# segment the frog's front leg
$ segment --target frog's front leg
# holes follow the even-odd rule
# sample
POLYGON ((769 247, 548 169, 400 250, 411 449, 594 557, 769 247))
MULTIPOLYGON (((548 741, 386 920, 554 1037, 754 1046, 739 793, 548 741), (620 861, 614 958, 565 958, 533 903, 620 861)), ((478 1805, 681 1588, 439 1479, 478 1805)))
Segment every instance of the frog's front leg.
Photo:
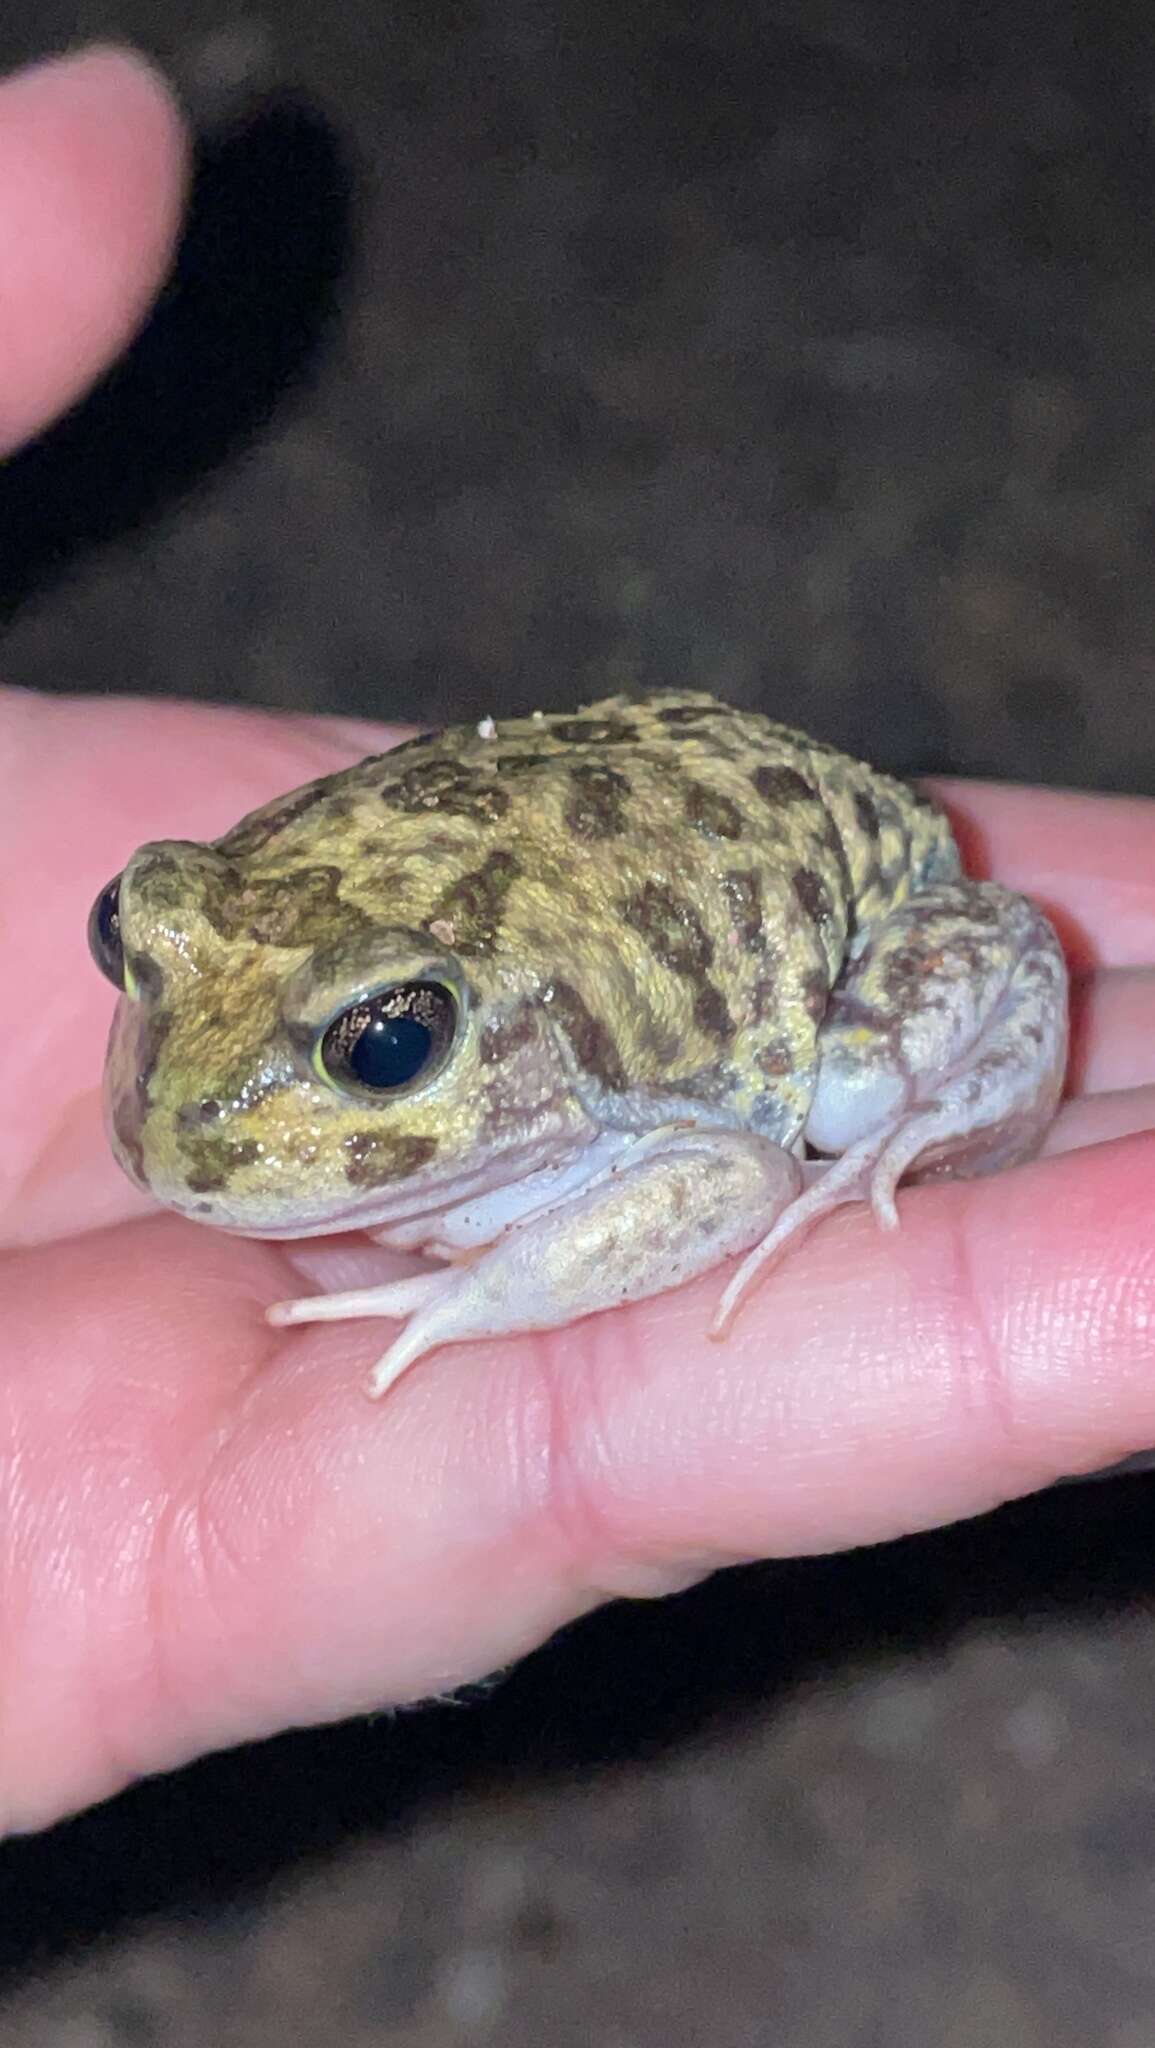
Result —
POLYGON ((835 1157, 742 1264, 724 1292, 714 1330, 721 1334, 757 1273, 800 1231, 837 1206, 868 1195, 881 1225, 896 1227, 895 1191, 902 1177, 976 1176, 1033 1156, 1056 1110, 1064 1079, 1068 1034, 1067 975, 1058 939, 1036 906, 1000 886, 963 880, 922 890, 881 924, 838 986, 819 1035, 819 1075, 804 1134, 815 1151, 835 1157))
POLYGON ((746 1132, 668 1127, 647 1133, 617 1153, 611 1164, 596 1163, 590 1180, 506 1229, 467 1261, 385 1286, 275 1305, 268 1318, 280 1324, 364 1316, 407 1317, 406 1327, 379 1361, 370 1379, 370 1393, 379 1397, 418 1357, 442 1344, 561 1326, 588 1314, 675 1288, 763 1238, 801 1186, 801 1167, 793 1155, 766 1138, 746 1132))

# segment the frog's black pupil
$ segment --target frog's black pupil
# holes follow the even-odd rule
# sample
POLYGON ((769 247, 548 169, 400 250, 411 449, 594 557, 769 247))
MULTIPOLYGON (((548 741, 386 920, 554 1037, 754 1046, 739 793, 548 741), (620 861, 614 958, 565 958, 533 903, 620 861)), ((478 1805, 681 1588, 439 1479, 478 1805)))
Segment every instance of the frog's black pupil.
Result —
POLYGON ((102 892, 95 905, 90 920, 89 930, 90 948, 100 970, 116 987, 124 988, 124 959, 119 906, 119 881, 114 881, 102 892))
POLYGON ((347 1056, 349 1069, 363 1086, 377 1090, 398 1088, 414 1080, 428 1061, 433 1042, 431 1030, 415 1016, 401 1016, 374 1018, 352 1045, 347 1056))

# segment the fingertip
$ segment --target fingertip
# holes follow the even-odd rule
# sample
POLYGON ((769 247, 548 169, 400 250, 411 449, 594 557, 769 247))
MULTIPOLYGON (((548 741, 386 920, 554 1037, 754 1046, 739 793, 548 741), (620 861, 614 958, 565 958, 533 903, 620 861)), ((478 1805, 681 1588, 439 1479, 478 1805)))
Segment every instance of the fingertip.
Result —
POLYGON ((0 82, 0 186, 6 198, 0 220, 0 282, 6 313, 0 337, 0 453, 14 447, 75 401, 127 341, 154 295, 172 256, 187 176, 188 137, 174 95, 155 68, 137 51, 101 45, 36 64, 0 82))

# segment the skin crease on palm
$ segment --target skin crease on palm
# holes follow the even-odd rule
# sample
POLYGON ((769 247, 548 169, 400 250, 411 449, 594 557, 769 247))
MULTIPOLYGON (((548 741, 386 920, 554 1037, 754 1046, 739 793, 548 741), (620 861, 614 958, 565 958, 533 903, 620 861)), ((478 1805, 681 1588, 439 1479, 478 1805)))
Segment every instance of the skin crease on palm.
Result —
MULTIPOLYGON (((35 1828, 145 1773, 262 1732, 434 1693, 506 1663, 609 1594, 656 1595, 737 1558, 836 1549, 951 1520, 1155 1442, 1155 1139, 1155 804, 973 786, 943 789, 974 867, 1038 896, 1059 925, 1077 977, 1072 1088, 1044 1160, 988 1180, 905 1191, 900 1232, 884 1238, 864 1210, 832 1216, 761 1285, 724 1345, 707 1340, 719 1277, 539 1339, 464 1346, 429 1358, 376 1410, 360 1388, 378 1333, 359 1323, 274 1334, 263 1308, 308 1281, 355 1285, 381 1271, 381 1256, 352 1240, 297 1247, 230 1239, 150 1211, 117 1172, 102 1135, 97 1093, 112 996, 87 959, 84 921, 93 895, 137 843, 154 835, 210 837, 271 796, 385 743, 379 729, 202 707, 47 699, 0 694, 0 914, 9 998, 0 1058, 7 1109, 0 1158, 3 1371, 0 1377, 0 1823, 35 1828)), ((166 93, 137 60, 101 52, 0 87, 1 440, 11 449, 73 400, 128 340, 161 279, 179 217, 185 144, 166 93)))

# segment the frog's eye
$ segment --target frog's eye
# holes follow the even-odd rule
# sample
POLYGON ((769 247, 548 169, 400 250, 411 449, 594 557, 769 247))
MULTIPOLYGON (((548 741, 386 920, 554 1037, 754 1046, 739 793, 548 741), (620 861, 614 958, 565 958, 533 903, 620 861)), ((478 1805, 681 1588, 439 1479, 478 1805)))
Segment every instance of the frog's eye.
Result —
POLYGON ((363 999, 336 1017, 326 1028, 316 1048, 314 1063, 321 1076, 335 1088, 376 1095, 397 1094, 431 1078, 444 1064, 453 1045, 459 1010, 451 990, 436 982, 418 981, 399 985, 363 999))
POLYGON ((125 964, 120 919, 120 877, 106 886, 94 903, 88 922, 88 943, 94 961, 104 976, 122 993, 126 987, 125 964))

